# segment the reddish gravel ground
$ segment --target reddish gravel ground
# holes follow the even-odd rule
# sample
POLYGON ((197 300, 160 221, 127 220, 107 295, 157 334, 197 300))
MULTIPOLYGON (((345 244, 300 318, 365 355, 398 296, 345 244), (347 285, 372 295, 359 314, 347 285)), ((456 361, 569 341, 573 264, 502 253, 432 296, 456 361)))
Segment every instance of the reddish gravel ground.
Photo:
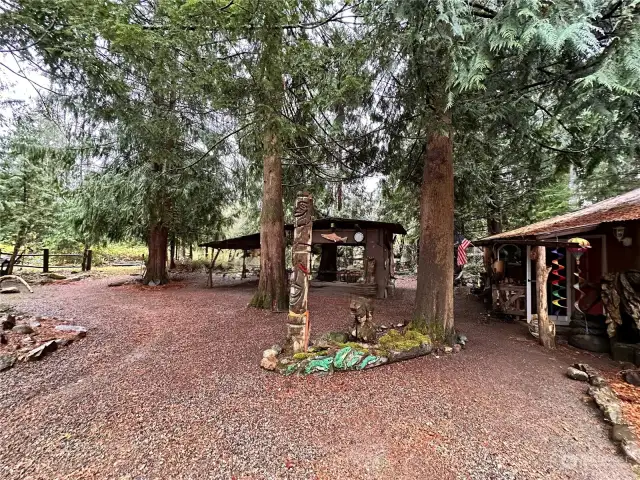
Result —
MULTIPOLYGON (((62 317, 90 328, 88 337, 36 363, 22 364, 0 375, 0 478, 7 479, 134 479, 264 478, 273 479, 457 479, 527 479, 531 478, 634 479, 630 465, 616 452, 599 412, 585 400, 586 385, 563 376, 568 364, 584 360, 600 368, 613 368, 613 363, 563 347, 550 354, 534 343, 521 325, 487 322, 480 305, 470 297, 457 297, 456 323, 471 339, 467 349, 458 355, 432 356, 367 371, 327 376, 287 378, 258 369, 262 350, 283 338, 285 316, 246 308, 255 284, 205 289, 203 276, 164 288, 106 287, 108 279, 86 280, 72 284, 38 287, 35 294, 17 296, 7 301, 30 313, 62 317)), ((327 289, 313 289, 310 298, 312 334, 348 327, 348 299, 327 289)), ((405 320, 411 311, 413 281, 404 281, 397 299, 377 302, 375 321, 387 324, 405 320)))

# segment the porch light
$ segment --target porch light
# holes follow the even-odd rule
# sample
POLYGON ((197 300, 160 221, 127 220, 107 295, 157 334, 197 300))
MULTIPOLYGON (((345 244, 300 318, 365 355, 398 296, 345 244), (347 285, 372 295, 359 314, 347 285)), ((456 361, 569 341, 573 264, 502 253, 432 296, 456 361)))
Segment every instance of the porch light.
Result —
POLYGON ((625 227, 621 225, 618 226, 614 227, 613 228, 614 234, 617 240, 620 242, 623 240, 625 231, 625 227))

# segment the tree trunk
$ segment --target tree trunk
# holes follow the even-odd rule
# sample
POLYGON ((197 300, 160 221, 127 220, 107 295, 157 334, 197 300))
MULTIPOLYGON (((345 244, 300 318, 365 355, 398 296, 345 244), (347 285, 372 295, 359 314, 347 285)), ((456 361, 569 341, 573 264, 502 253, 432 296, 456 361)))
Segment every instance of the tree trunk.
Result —
POLYGON ((555 329, 551 323, 548 315, 547 292, 547 280, 551 268, 546 266, 546 249, 543 245, 535 247, 536 255, 536 278, 537 300, 537 307, 539 339, 540 343, 545 347, 551 349, 555 349, 555 329))
POLYGON ((319 263, 317 278, 321 281, 335 282, 337 278, 337 250, 338 246, 335 244, 323 244, 321 247, 322 251, 321 252, 320 265, 319 263))
POLYGON ((282 200, 283 195, 282 182, 282 166, 279 152, 278 139, 273 126, 265 132, 264 139, 263 194, 260 227, 260 274, 258 290, 251 301, 250 306, 281 311, 287 309, 287 300, 285 283, 284 238, 284 216, 282 200))
POLYGON ((420 237, 416 297, 413 325, 421 330, 427 330, 439 340, 448 340, 453 333, 454 324, 453 301, 454 249, 454 187, 452 138, 450 130, 450 118, 448 114, 442 114, 442 122, 450 133, 439 130, 432 131, 429 135, 426 149, 423 153, 424 167, 421 197, 420 237))
POLYGON ((152 281, 155 285, 168 283, 167 264, 168 234, 168 228, 161 223, 157 223, 150 230, 148 238, 148 248, 149 254, 146 267, 146 272, 142 282, 148 285, 152 281))
POLYGON ((176 243, 175 236, 173 236, 170 243, 170 264, 169 268, 172 270, 176 268, 175 260, 176 250, 176 243))
POLYGON ((25 230, 24 227, 21 227, 18 234, 11 256, 9 260, 9 264, 7 272, 7 275, 12 275, 14 266, 18 259, 19 251, 24 241, 25 230))

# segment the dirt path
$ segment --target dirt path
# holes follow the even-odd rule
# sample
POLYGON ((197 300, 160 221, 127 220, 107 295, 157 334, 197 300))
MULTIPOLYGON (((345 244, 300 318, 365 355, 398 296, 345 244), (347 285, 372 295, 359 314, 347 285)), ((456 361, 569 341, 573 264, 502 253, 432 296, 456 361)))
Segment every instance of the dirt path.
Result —
MULTIPOLYGON (((582 356, 567 348, 548 354, 529 339, 521 326, 483 322, 479 305, 469 299, 457 298, 457 325, 470 337, 469 347, 459 355, 437 358, 433 356, 362 372, 321 377, 287 378, 261 371, 257 366, 263 349, 282 339, 285 316, 246 309, 252 286, 203 288, 204 279, 160 289, 127 286, 107 289, 105 279, 38 288, 35 294, 11 300, 28 312, 71 318, 90 328, 89 337, 36 363, 20 365, 0 375, 0 479, 134 478, 143 479, 249 478, 392 479, 439 478, 509 479, 516 478, 634 479, 630 466, 615 451, 596 409, 584 401, 586 386, 563 377, 567 364, 580 359, 606 367, 604 360, 582 356)), ((311 291, 312 334, 348 326, 348 299, 320 290, 311 291)), ((410 315, 412 290, 400 290, 400 298, 377 303, 375 321, 389 325, 410 315)))

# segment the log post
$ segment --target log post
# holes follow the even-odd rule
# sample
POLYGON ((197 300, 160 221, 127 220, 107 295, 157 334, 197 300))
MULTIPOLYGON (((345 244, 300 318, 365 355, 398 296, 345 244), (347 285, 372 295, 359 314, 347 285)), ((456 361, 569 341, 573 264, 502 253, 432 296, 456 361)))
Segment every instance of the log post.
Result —
POLYGON ((536 258, 536 278, 537 300, 537 310, 539 329, 539 342, 545 347, 551 349, 555 349, 555 330, 550 321, 548 313, 547 296, 547 280, 551 268, 546 266, 546 250, 544 246, 535 246, 536 258))
POLYGON ((289 302, 289 312, 287 322, 287 346, 292 348, 294 353, 306 351, 308 346, 310 329, 309 324, 308 295, 311 266, 312 225, 313 199, 309 193, 299 193, 296 202, 294 213, 294 232, 292 252, 292 268, 289 302))
POLYGON ((243 261, 242 268, 241 279, 243 279, 247 278, 246 260, 247 256, 247 250, 243 250, 243 261))
POLYGON ((90 248, 88 251, 87 249, 86 266, 85 264, 86 271, 91 271, 92 265, 92 251, 90 248))
POLYGON ((49 249, 44 249, 43 252, 43 273, 48 273, 49 271, 49 249))
POLYGON ((214 256, 213 255, 211 263, 209 269, 208 276, 207 287, 212 288, 213 286, 213 280, 212 278, 213 272, 215 265, 216 260, 221 250, 222 249, 218 249, 214 256))

